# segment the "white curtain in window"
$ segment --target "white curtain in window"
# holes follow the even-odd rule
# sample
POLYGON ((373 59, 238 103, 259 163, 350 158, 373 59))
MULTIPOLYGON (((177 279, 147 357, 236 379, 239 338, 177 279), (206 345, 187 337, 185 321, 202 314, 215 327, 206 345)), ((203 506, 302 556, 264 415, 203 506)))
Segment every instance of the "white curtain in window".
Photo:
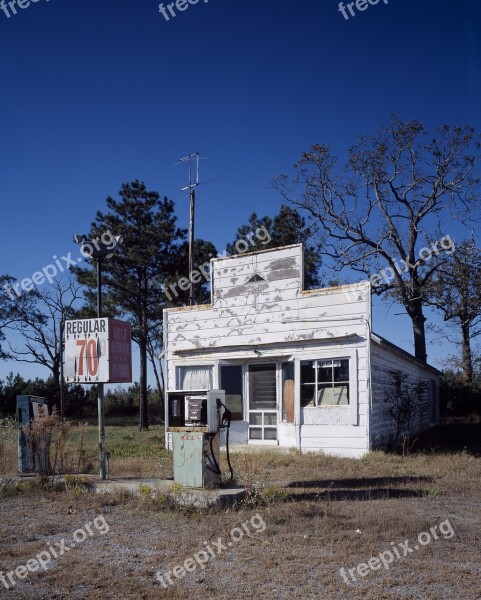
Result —
POLYGON ((198 366, 194 367, 178 367, 179 389, 184 390, 205 390, 212 389, 212 367, 198 366))

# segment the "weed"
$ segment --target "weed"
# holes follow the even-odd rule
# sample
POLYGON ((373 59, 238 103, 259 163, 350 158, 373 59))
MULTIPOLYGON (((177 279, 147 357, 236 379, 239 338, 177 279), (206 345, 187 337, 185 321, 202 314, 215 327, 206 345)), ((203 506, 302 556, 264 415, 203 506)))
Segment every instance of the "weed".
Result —
POLYGON ((185 494, 185 487, 183 486, 179 483, 175 482, 171 487, 171 492, 174 497, 177 498, 181 497, 184 492, 185 494))
POLYGON ((140 484, 139 489, 141 496, 150 498, 152 495, 153 490, 152 490, 151 486, 150 486, 146 484, 140 484))
POLYGON ((78 475, 65 474, 63 478, 65 485, 65 489, 85 489, 89 488, 90 484, 89 479, 78 475))

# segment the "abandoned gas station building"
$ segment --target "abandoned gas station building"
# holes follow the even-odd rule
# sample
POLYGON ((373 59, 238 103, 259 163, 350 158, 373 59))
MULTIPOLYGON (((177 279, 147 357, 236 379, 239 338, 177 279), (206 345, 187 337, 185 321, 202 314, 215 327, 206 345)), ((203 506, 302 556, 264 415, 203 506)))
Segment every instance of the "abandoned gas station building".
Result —
POLYGON ((418 415, 416 430, 426 429, 438 421, 439 372, 371 331, 371 283, 367 281, 356 284, 305 291, 303 287, 303 250, 301 244, 211 260, 211 304, 164 310, 165 355, 168 390, 192 390, 225 389, 226 403, 233 414, 230 436, 230 444, 273 444, 305 450, 321 450, 329 454, 357 457, 393 439, 397 425, 389 412, 390 404, 386 399, 393 390, 391 372, 397 370, 409 374, 411 382, 426 381, 425 398, 418 415))

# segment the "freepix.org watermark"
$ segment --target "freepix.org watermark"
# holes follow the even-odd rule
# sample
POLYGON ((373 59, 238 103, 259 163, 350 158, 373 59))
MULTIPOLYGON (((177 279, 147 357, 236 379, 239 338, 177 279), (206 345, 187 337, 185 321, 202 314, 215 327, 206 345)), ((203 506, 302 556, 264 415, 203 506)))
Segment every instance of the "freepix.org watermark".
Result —
MULTIPOLYGON (((345 4, 341 1, 338 9, 346 20, 349 20, 350 17, 354 17, 356 14, 354 7, 361 12, 365 11, 370 6, 374 6, 380 3, 381 0, 355 0, 357 1, 345 4)), ((382 2, 386 5, 388 4, 389 0, 382 0, 382 2)))
MULTIPOLYGON (((41 0, 0 0, 0 10, 2 10, 6 17, 9 18, 18 14, 17 8, 23 10, 29 8, 33 4, 35 4, 41 0)), ((48 2, 51 0, 42 0, 48 2)))
MULTIPOLYGON (((164 6, 164 2, 159 5, 159 11, 164 17, 166 21, 168 21, 177 15, 176 10, 182 12, 188 9, 190 5, 194 5, 198 4, 202 0, 177 0, 174 2, 169 3, 164 6)), ((209 0, 203 0, 204 3, 208 3, 209 0)))
MULTIPOLYGON (((206 282, 210 280, 210 260, 192 270, 188 277, 182 277, 176 282, 167 287, 163 285, 161 287, 162 291, 167 297, 169 301, 173 301, 173 296, 177 298, 181 291, 187 291, 191 283, 196 284, 201 283, 203 278, 206 282)), ((256 241, 259 241, 262 245, 266 245, 271 241, 271 237, 265 226, 263 225, 245 237, 246 239, 237 240, 234 246, 237 253, 242 254, 246 252, 251 248, 256 247, 256 241)), ((225 249, 224 252, 218 255, 218 258, 228 257, 225 249)))
POLYGON ((202 570, 205 570, 206 566, 211 559, 216 557, 226 550, 242 540, 246 534, 249 538, 254 533, 261 533, 265 531, 266 525, 260 514, 257 514, 249 520, 242 522, 239 527, 234 527, 230 533, 230 540, 223 543, 221 536, 217 541, 207 542, 203 542, 205 548, 195 553, 192 558, 188 558, 180 565, 175 566, 173 569, 165 572, 158 571, 155 576, 165 589, 169 585, 174 585, 176 579, 182 579, 188 573, 195 571, 198 567, 202 570))
MULTIPOLYGON (((404 259, 400 259, 394 263, 394 267, 399 274, 406 272, 430 261, 432 257, 437 255, 443 252, 449 255, 455 251, 455 244, 449 235, 446 235, 438 241, 433 242, 430 247, 424 247, 420 249, 418 254, 419 258, 414 264, 410 263, 407 257, 404 259)), ((395 277, 395 272, 391 267, 387 267, 378 273, 373 275, 369 278, 374 288, 375 287, 382 285, 383 279, 385 284, 389 284, 395 277)))
POLYGON ((450 539, 456 534, 448 519, 437 525, 431 527, 429 532, 421 532, 417 537, 417 541, 412 548, 408 539, 400 543, 391 542, 391 549, 380 553, 379 555, 372 557, 365 563, 361 563, 355 567, 347 569, 343 568, 340 569, 340 574, 346 585, 357 581, 356 575, 360 577, 366 577, 372 571, 379 570, 382 566, 388 571, 393 562, 409 555, 423 547, 429 545, 433 540, 437 540, 441 536, 444 539, 450 539), (439 530, 440 535, 439 537, 437 530, 439 530))
POLYGON ((0 580, 7 590, 13 588, 17 582, 15 579, 20 580, 26 579, 29 573, 34 573, 41 569, 47 571, 51 562, 59 558, 71 550, 77 545, 94 536, 95 532, 92 527, 101 535, 105 535, 111 529, 103 515, 98 515, 92 522, 86 523, 83 527, 76 530, 72 535, 73 541, 68 546, 64 538, 57 542, 47 544, 47 549, 40 552, 33 558, 27 561, 25 565, 19 565, 13 570, 6 573, 0 572, 0 580))
POLYGON ((28 292, 34 289, 35 286, 39 286, 46 282, 52 284, 55 278, 59 273, 63 273, 79 263, 85 258, 90 259, 95 250, 99 251, 101 246, 113 251, 119 240, 108 231, 95 239, 86 241, 81 244, 80 249, 82 256, 76 259, 72 258, 72 252, 58 258, 57 255, 52 256, 54 263, 49 264, 34 273, 29 277, 23 279, 11 285, 5 284, 2 288, 12 301, 20 297, 23 292, 28 292))
MULTIPOLYGON (((371 275, 369 279, 374 289, 383 285, 389 285, 396 277, 395 269, 400 275, 409 271, 430 261, 434 255, 436 256, 443 252, 449 255, 456 251, 455 243, 449 235, 446 235, 439 240, 432 243, 430 247, 427 246, 420 249, 418 254, 419 258, 414 264, 411 264, 408 258, 400 258, 393 264, 395 271, 392 267, 387 267, 379 271, 379 273, 371 275)), ((347 291, 343 293, 348 301, 355 301, 357 297, 357 293, 347 291)))

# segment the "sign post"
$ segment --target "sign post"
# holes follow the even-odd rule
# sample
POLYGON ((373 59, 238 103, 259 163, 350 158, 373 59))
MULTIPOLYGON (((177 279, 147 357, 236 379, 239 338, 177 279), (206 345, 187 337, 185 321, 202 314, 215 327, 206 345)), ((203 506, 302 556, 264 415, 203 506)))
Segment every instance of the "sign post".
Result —
POLYGON ((125 322, 109 318, 98 318, 95 319, 69 320, 65 322, 64 332, 65 338, 65 378, 68 383, 97 384, 98 394, 100 472, 101 480, 106 478, 105 426, 104 411, 104 383, 132 383, 131 325, 125 322))

